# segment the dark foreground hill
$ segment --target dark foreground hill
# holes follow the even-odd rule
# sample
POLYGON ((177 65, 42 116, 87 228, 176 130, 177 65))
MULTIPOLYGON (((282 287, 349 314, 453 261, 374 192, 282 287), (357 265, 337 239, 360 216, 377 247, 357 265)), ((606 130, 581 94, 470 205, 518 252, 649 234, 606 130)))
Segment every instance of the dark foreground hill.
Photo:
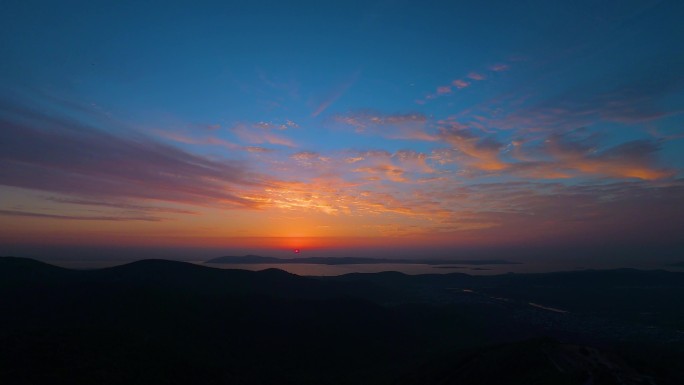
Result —
MULTIPOLYGON (((567 304, 577 278, 547 279, 542 275, 482 279, 461 274, 437 276, 409 276, 393 273, 322 278, 301 277, 277 270, 256 272, 214 269, 180 262, 149 260, 101 270, 75 271, 21 258, 0 258, 0 384, 461 384, 517 383, 512 378, 535 379, 531 383, 568 383, 593 378, 595 383, 621 375, 631 381, 646 379, 659 384, 675 384, 682 372, 676 363, 683 358, 677 318, 654 326, 642 318, 619 320, 625 309, 619 307, 614 314, 601 314, 576 306, 570 315, 528 305, 524 297, 528 287, 555 287, 560 303, 547 293, 543 305, 567 304), (511 295, 507 300, 493 299, 509 286, 511 295), (592 362, 608 362, 606 368, 588 370, 592 362), (582 351, 591 352, 591 357, 584 357, 582 351), (497 373, 492 378, 481 373, 497 373)), ((660 293, 677 292, 678 280, 634 273, 628 279, 632 286, 651 287, 659 281, 660 293)), ((628 278, 601 280, 593 276, 589 286, 601 291, 628 278)), ((673 316, 665 311, 660 317, 673 316)))
POLYGON ((549 338, 540 338, 514 343, 510 343, 463 353, 458 357, 431 362, 398 380, 395 385, 458 385, 462 384, 475 385, 505 384, 512 385, 544 384, 567 385, 599 384, 606 385, 646 385, 656 382, 653 377, 639 373, 631 367, 618 355, 587 346, 564 344, 549 338))

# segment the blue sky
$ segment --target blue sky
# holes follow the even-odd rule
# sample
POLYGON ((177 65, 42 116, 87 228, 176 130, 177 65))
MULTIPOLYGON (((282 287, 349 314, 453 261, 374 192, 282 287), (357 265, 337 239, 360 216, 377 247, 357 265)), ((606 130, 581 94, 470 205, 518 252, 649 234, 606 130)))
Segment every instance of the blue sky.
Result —
POLYGON ((338 247, 342 238, 360 249, 400 243, 413 247, 435 243, 447 248, 523 247, 609 242, 618 254, 634 242, 668 250, 681 246, 677 233, 684 223, 682 208, 684 153, 683 5, 676 1, 550 1, 426 2, 400 1, 328 2, 9 2, 0 18, 0 149, 2 153, 0 227, 7 250, 36 241, 77 246, 84 243, 168 246, 177 242, 187 247, 250 245, 245 239, 293 239, 297 241, 269 241, 273 249, 304 246, 324 250, 338 247), (661 228, 662 232, 643 231, 647 226, 661 228))

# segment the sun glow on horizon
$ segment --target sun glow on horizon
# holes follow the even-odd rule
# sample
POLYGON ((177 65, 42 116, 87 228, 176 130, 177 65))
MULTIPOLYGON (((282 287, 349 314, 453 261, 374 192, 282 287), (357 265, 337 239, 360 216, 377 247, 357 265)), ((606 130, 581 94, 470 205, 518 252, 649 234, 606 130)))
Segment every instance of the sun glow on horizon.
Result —
POLYGON ((372 10, 360 2, 319 2, 325 11, 310 19, 295 6, 284 7, 277 13, 235 12, 229 1, 196 5, 180 16, 135 2, 136 12, 90 12, 86 18, 72 7, 47 2, 37 9, 10 5, 0 20, 7 33, 1 34, 0 55, 6 68, 0 74, 0 247, 11 244, 217 249, 323 252, 327 250, 520 247, 575 244, 598 245, 609 240, 657 245, 677 244, 684 219, 680 208, 684 189, 684 141, 682 137, 684 95, 679 48, 684 31, 675 2, 662 2, 647 11, 637 2, 617 2, 598 8, 575 2, 537 6, 517 3, 504 13, 480 3, 439 5, 415 2, 380 4, 372 10), (236 33, 235 26, 260 29, 258 33, 236 33), (539 22, 520 24, 521 17, 539 22))

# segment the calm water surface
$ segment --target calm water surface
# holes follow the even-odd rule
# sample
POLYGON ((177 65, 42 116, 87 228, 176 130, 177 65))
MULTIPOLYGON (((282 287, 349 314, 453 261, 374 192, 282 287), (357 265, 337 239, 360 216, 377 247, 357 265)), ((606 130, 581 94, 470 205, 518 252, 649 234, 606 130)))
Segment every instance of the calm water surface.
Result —
MULTIPOLYGON (((488 275, 512 273, 538 273, 590 269, 607 269, 616 267, 599 265, 591 266, 580 266, 569 264, 559 264, 558 262, 538 261, 527 263, 507 265, 457 265, 453 264, 445 265, 401 264, 394 263, 380 264, 359 264, 337 265, 302 264, 218 264, 190 260, 186 262, 214 268, 259 271, 274 268, 286 271, 295 274, 305 276, 332 276, 353 273, 373 273, 393 271, 414 275, 419 274, 436 274, 463 273, 473 275, 488 275)), ((110 267, 129 263, 133 261, 109 260, 51 260, 45 262, 62 267, 78 269, 96 269, 110 267)), ((644 265, 635 265, 630 267, 644 269, 652 269, 663 268, 673 271, 684 271, 682 268, 644 265)))

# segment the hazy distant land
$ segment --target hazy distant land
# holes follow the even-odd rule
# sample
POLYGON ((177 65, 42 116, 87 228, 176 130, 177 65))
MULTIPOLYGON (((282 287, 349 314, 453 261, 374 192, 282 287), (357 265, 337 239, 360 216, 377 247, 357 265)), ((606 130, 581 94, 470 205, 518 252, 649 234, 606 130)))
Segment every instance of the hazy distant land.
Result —
POLYGON ((434 265, 504 265, 522 264, 519 262, 495 259, 483 260, 465 260, 443 259, 394 259, 374 258, 340 257, 316 257, 294 258, 283 258, 265 257, 254 255, 247 255, 245 256, 225 256, 212 259, 205 262, 215 264, 307 264, 330 265, 371 264, 411 264, 434 265))

